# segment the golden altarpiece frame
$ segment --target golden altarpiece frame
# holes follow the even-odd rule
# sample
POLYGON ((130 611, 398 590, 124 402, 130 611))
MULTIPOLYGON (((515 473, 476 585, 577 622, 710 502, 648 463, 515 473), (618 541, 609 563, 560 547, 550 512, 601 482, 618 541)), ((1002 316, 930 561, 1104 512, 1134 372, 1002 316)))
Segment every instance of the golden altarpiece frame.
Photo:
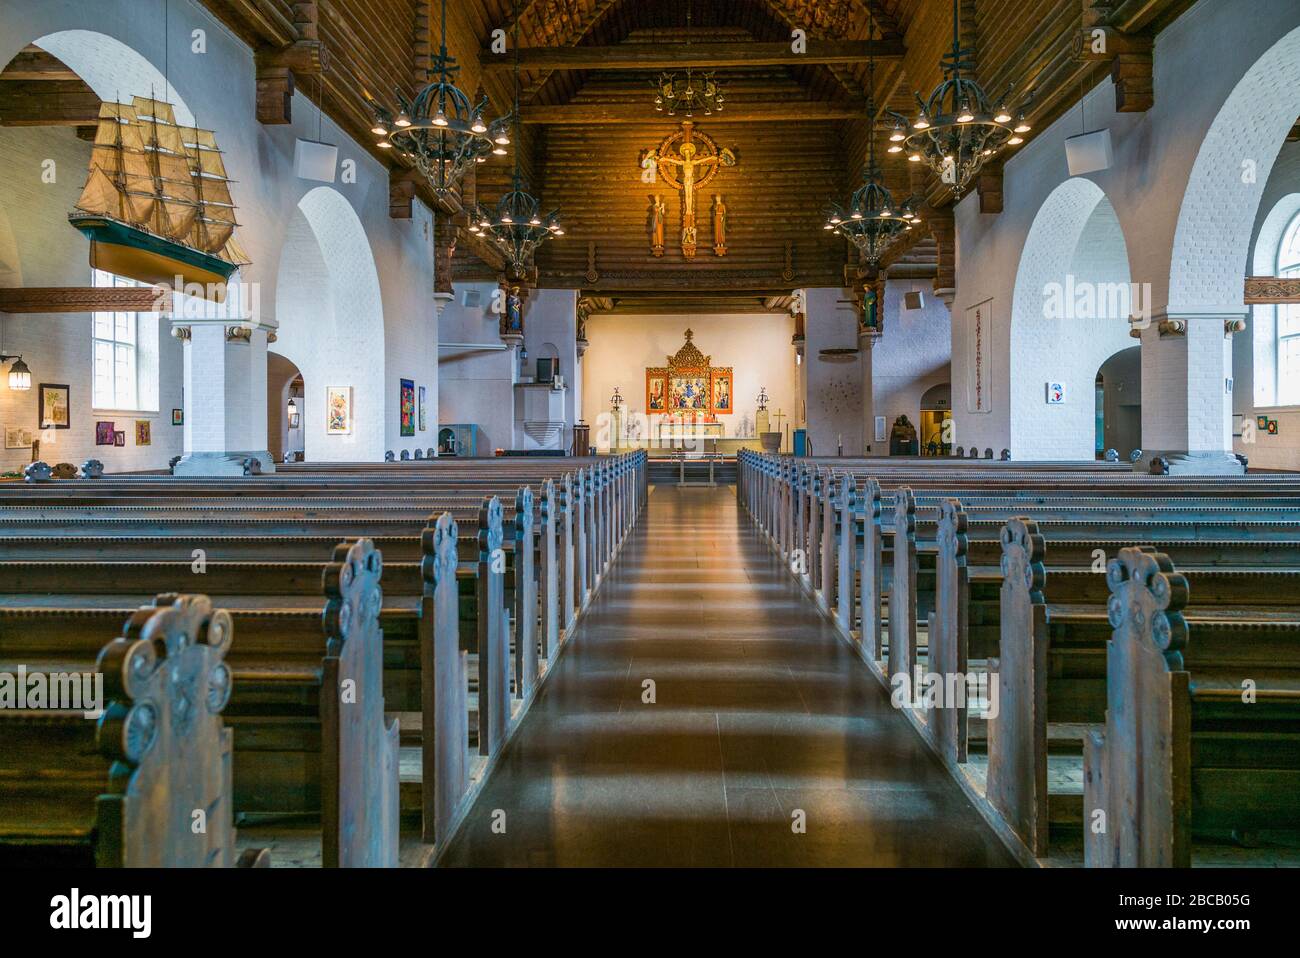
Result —
POLYGON ((710 419, 717 415, 730 415, 734 408, 733 383, 733 367, 711 366, 711 356, 704 355, 692 341, 694 331, 686 329, 684 345, 674 355, 668 356, 666 367, 646 367, 646 412, 651 415, 660 414, 687 419, 710 419))

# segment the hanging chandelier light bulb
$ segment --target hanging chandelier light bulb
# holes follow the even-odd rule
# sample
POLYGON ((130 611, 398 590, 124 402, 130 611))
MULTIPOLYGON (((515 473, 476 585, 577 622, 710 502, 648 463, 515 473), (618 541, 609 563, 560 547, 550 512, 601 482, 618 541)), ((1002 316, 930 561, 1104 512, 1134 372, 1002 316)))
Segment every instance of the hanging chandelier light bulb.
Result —
MULTIPOLYGON (((834 204, 830 207, 824 229, 835 232, 851 242, 859 249, 865 262, 876 265, 890 244, 902 233, 911 229, 911 223, 919 219, 910 200, 897 207, 888 188, 884 185, 882 173, 876 162, 875 149, 874 57, 868 57, 868 88, 867 121, 869 125, 868 154, 863 184, 850 198, 847 208, 834 204)), ((890 140, 903 137, 897 120, 890 140)), ((869 39, 874 35, 874 21, 869 21, 869 39)))
POLYGON ((1019 145, 1030 128, 1022 111, 1014 122, 1005 102, 994 107, 982 87, 973 79, 962 74, 971 70, 970 49, 962 47, 960 41, 958 3, 952 0, 953 46, 941 61, 944 78, 925 101, 916 93, 919 111, 911 123, 896 113, 890 152, 908 151, 909 162, 925 162, 958 197, 963 194, 985 163, 1005 147, 1019 145), (898 137, 910 125, 911 132, 898 137))
POLYGON ((498 118, 489 125, 482 119, 490 100, 483 94, 476 103, 454 83, 460 68, 447 49, 446 0, 442 0, 441 47, 428 72, 437 79, 428 83, 409 100, 397 90, 398 111, 394 114, 379 104, 373 104, 375 123, 371 131, 377 138, 376 147, 395 152, 412 163, 428 181, 435 194, 444 195, 455 192, 464 176, 475 164, 484 162, 488 154, 504 155, 510 138, 501 139, 510 121, 510 116, 498 118))
MULTIPOLYGON (((511 190, 502 196, 494 208, 480 204, 471 218, 470 232, 483 237, 502 254, 512 278, 521 278, 526 274, 536 250, 545 240, 564 234, 557 209, 543 216, 540 203, 528 190, 521 172, 519 151, 516 150, 511 190)), ((516 125, 521 121, 518 31, 519 14, 516 6, 514 33, 514 104, 512 116, 516 125)), ((495 136, 496 148, 492 151, 505 153, 504 146, 511 142, 503 128, 495 136)))
MULTIPOLYGON (((668 116, 675 116, 680 111, 688 118, 692 118, 697 111, 707 115, 722 111, 725 100, 721 87, 712 72, 696 74, 689 65, 684 75, 665 72, 652 85, 655 91, 653 103, 657 112, 666 112, 668 116)), ((692 5, 688 0, 686 44, 688 56, 690 47, 692 18, 692 5)))

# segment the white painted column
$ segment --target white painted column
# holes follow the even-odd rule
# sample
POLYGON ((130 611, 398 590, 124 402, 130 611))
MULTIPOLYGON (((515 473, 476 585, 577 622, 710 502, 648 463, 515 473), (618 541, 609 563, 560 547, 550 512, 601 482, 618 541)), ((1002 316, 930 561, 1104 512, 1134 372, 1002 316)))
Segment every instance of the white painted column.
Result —
POLYGON ((173 322, 173 335, 184 342, 184 453, 173 469, 176 475, 203 476, 236 476, 245 474, 245 460, 252 458, 259 460, 262 473, 275 471, 267 442, 267 336, 275 334, 267 325, 235 323, 228 319, 186 319, 173 322))
POLYGON ((1245 311, 1181 309, 1176 315, 1168 312, 1156 314, 1141 336, 1142 385, 1142 433, 1143 455, 1135 468, 1145 473, 1156 456, 1168 461, 1170 474, 1240 474, 1245 469, 1232 452, 1232 339, 1225 329, 1245 318, 1245 311))
MULTIPOLYGON (((874 447, 873 356, 873 346, 875 339, 870 333, 860 329, 858 334, 859 358, 861 370, 861 447, 864 455, 881 455, 882 451, 874 447)), ((888 454, 887 447, 882 453, 888 454)), ((880 307, 883 311, 883 302, 880 307)))

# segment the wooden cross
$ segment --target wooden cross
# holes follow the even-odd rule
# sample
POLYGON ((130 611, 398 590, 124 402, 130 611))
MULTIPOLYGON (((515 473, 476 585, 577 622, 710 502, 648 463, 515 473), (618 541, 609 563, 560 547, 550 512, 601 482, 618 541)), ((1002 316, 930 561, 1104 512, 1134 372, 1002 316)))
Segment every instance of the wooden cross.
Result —
MULTIPOLYGON (((713 177, 721 166, 734 166, 737 158, 731 149, 716 149, 704 155, 699 155, 699 146, 693 138, 693 121, 682 121, 681 141, 675 152, 661 152, 675 137, 671 138, 647 154, 647 159, 655 163, 659 173, 669 185, 682 192, 682 217, 681 246, 685 258, 694 258, 697 246, 696 204, 695 199, 697 189, 702 189, 713 177)), ((707 149, 712 145, 708 137, 702 137, 707 149)))
POLYGON ((772 414, 772 418, 778 419, 776 431, 780 432, 782 429, 780 420, 789 417, 779 409, 774 413, 772 414))

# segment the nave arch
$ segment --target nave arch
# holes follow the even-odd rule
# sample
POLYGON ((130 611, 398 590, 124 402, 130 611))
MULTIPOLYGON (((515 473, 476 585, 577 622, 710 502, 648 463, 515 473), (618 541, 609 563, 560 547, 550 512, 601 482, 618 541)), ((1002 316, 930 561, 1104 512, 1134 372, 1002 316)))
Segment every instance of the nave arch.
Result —
POLYGON ((1279 39, 1246 71, 1223 104, 1199 148, 1183 198, 1173 243, 1169 293, 1170 313, 1242 309, 1243 286, 1257 214, 1268 177, 1282 145, 1300 113, 1300 26, 1279 39))
POLYGON ((318 187, 305 194, 292 214, 280 258, 275 291, 277 341, 269 348, 297 365, 308 389, 302 415, 305 458, 309 461, 382 461, 385 449, 385 337, 383 305, 375 262, 364 228, 349 202, 333 188, 318 187), (326 386, 352 386, 353 421, 350 434, 326 435, 324 417, 326 386))
POLYGON ((1095 371, 1112 354, 1130 345, 1128 317, 1134 307, 1128 251, 1116 211, 1102 189, 1089 179, 1072 177, 1053 190, 1037 212, 1022 250, 1013 293, 1010 344, 1010 446, 1014 459, 1094 459, 1095 371), (1047 383, 1060 382, 1065 388, 1064 402, 1048 403, 1047 383))

